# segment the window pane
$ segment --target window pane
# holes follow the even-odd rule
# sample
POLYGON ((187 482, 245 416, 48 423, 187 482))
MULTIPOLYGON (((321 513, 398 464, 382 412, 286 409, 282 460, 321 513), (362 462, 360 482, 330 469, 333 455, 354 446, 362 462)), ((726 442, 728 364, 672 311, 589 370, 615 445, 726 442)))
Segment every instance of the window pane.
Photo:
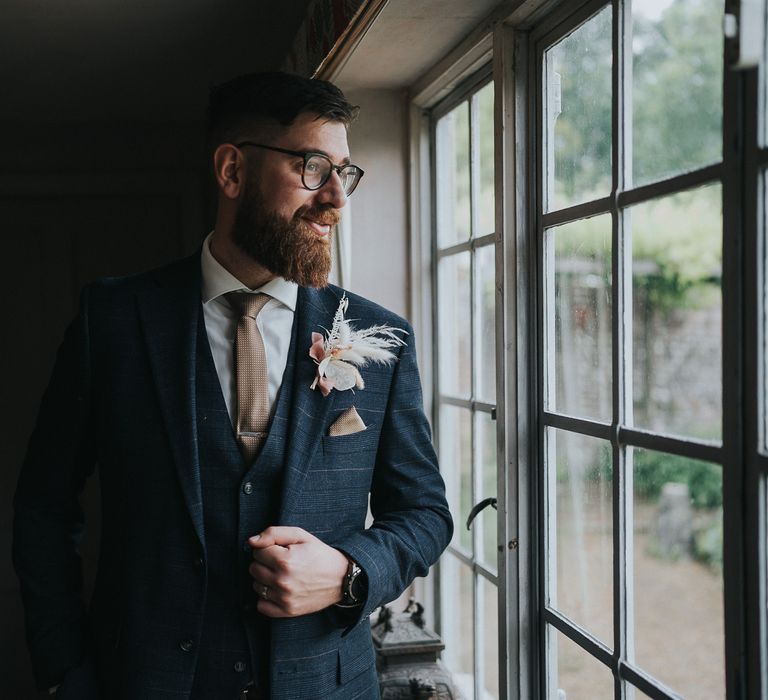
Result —
POLYGON ((438 263, 438 304, 439 384, 440 394, 470 399, 471 387, 471 317, 470 255, 469 251, 445 257, 438 263))
POLYGON ((438 246, 445 247, 470 238, 470 171, 469 148, 469 102, 464 102, 438 121, 436 132, 436 149, 437 229, 438 246))
POLYGON ((547 530, 557 543, 548 542, 549 557, 555 557, 555 580, 550 582, 549 603, 609 646, 613 646, 612 531, 612 453, 610 444, 594 438, 549 428, 547 432, 547 454, 555 456, 556 464, 547 464, 550 487, 547 519, 556 521, 547 530))
POLYGON ((473 98, 476 102, 476 116, 478 128, 478 143, 479 187, 477 201, 478 208, 476 236, 482 236, 494 232, 495 228, 494 195, 494 131, 493 120, 494 100, 493 83, 491 82, 480 90, 473 98))
POLYGON ((633 0, 633 169, 635 185, 670 176, 718 161, 722 158, 723 0, 633 0))
POLYGON ((464 525, 473 504, 472 481, 471 414, 469 410, 454 406, 442 404, 439 413, 439 451, 441 470, 446 483, 446 489, 450 510, 456 524, 454 531, 454 544, 459 543, 466 551, 471 551, 472 547, 471 533, 464 525))
POLYGON ((478 580, 479 596, 479 604, 478 608, 481 612, 482 617, 481 624, 482 633, 481 638, 483 645, 480 656, 482 663, 484 700, 499 698, 498 628, 498 592, 496 586, 480 576, 478 580))
POLYGON ((440 576, 441 608, 444 612, 441 617, 442 637, 445 644, 443 659, 453 675, 454 680, 466 698, 474 698, 474 662, 473 610, 474 590, 471 570, 450 553, 445 553, 440 561, 440 576))
POLYGON ((609 5, 575 31, 545 52, 544 71, 544 172, 545 210, 550 211, 608 195, 611 187, 611 88, 612 48, 611 9, 609 5))
POLYGON ((635 649, 636 661, 642 668, 685 697, 700 700, 721 700, 725 698, 722 553, 722 470, 720 465, 636 448, 633 455, 634 493, 634 545, 635 649))
POLYGON ((614 700, 614 683, 611 671, 567 637, 549 625, 547 627, 549 655, 547 662, 548 691, 547 696, 548 700, 614 700))
POLYGON ((476 373, 476 398, 481 401, 495 403, 496 396, 495 315, 495 245, 488 245, 477 249, 475 256, 476 292, 475 311, 477 318, 475 333, 476 343, 475 351, 476 373))
MULTIPOLYGON (((479 411, 476 415, 476 436, 478 452, 478 472, 481 488, 476 497, 476 501, 497 496, 497 473, 496 422, 492 420, 490 414, 479 411)), ((474 521, 474 527, 479 527, 481 546, 478 556, 492 571, 497 571, 497 511, 489 506, 474 521)))
POLYGON ((721 289, 722 243, 721 186, 717 184, 644 203, 631 209, 633 260, 633 352, 634 374, 633 399, 635 425, 663 432, 703 438, 720 438, 722 431, 721 330, 722 298, 721 289))
POLYGON ((548 410, 573 415, 610 420, 612 414, 611 401, 612 382, 611 319, 611 217, 604 215, 546 230, 546 264, 548 285, 545 297, 548 333, 545 338, 545 354, 548 371, 548 388, 545 406, 548 410), (551 341, 551 331, 554 331, 554 348, 551 341), (554 367, 550 364, 554 352, 554 367))

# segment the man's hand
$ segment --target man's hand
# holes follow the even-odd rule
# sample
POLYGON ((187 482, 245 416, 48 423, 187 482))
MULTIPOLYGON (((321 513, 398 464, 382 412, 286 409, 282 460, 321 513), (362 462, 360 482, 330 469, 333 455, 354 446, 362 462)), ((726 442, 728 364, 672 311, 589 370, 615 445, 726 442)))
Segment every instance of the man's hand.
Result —
POLYGON ((254 561, 249 567, 249 572, 254 579, 253 588, 259 598, 257 608, 259 612, 269 617, 293 617, 308 614, 323 609, 340 601, 342 584, 348 568, 348 560, 344 554, 326 544, 301 528, 274 526, 249 539, 254 561))

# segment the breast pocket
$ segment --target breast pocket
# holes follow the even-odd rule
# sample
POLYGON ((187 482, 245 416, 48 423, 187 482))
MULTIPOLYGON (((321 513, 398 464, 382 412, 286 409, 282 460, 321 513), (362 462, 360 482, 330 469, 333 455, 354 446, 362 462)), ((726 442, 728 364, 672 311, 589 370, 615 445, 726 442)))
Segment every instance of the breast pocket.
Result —
POLYGON ((326 522, 333 522, 335 527, 355 527, 364 522, 378 446, 379 432, 376 425, 369 425, 364 431, 342 436, 325 436, 321 438, 321 447, 308 471, 303 489, 313 496, 297 506, 297 513, 311 513, 326 522))
POLYGON ((355 454, 360 452, 371 451, 375 454, 378 445, 379 435, 379 430, 377 424, 370 424, 364 430, 346 435, 334 436, 324 435, 322 438, 322 449, 324 457, 331 457, 337 455, 355 454))

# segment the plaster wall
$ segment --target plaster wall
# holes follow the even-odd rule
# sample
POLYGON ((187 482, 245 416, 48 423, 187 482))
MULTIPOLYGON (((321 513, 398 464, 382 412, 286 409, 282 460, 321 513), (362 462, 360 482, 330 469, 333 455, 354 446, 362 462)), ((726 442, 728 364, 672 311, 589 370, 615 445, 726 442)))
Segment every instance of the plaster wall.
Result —
POLYGON ((351 199, 345 215, 350 217, 350 276, 344 283, 348 288, 408 318, 409 314, 407 172, 406 100, 400 90, 355 90, 346 92, 347 99, 361 107, 359 118, 351 127, 349 138, 351 159, 365 171, 364 177, 351 199))

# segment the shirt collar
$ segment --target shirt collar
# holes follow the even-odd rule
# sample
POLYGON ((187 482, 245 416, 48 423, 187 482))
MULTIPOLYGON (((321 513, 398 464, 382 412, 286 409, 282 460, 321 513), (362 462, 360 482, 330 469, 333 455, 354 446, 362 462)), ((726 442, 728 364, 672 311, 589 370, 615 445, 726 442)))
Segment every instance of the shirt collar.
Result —
POLYGON ((203 242, 201 257, 202 287, 202 300, 205 305, 217 299, 226 293, 235 291, 262 292, 274 298, 295 312, 298 290, 298 285, 281 277, 277 277, 257 289, 249 289, 216 260, 210 251, 210 241, 214 232, 211 232, 203 242))

